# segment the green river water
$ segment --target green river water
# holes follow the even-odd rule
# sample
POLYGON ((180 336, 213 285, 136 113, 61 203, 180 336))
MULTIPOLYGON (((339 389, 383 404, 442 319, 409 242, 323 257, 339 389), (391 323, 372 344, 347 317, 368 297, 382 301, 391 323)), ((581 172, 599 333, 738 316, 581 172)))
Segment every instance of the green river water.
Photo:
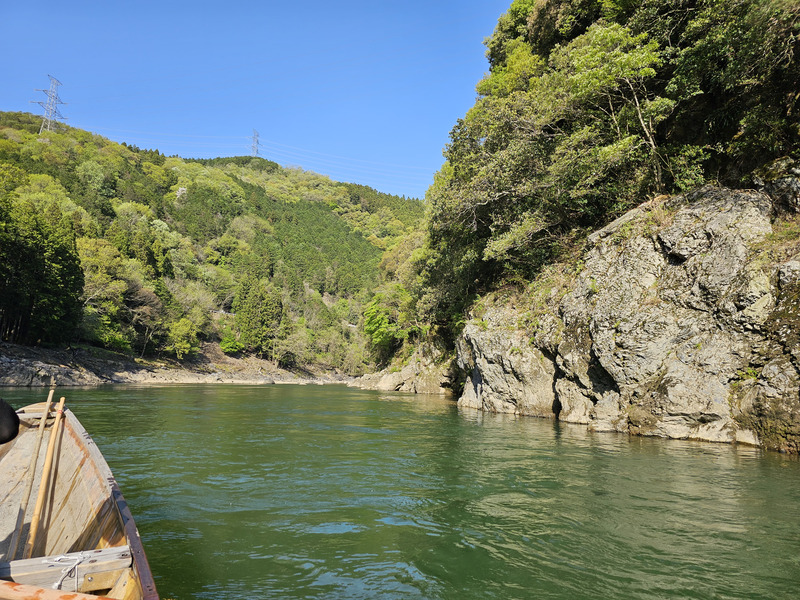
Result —
MULTIPOLYGON (((453 402, 437 397, 369 392, 338 386, 206 386, 63 388, 59 390, 106 457, 135 516, 161 596, 178 600, 288 598, 562 599, 645 598, 793 599, 800 597, 800 460, 747 447, 588 433, 583 426, 459 410, 453 402)), ((4 389, 0 394, 16 406, 45 399, 46 390, 4 389)))

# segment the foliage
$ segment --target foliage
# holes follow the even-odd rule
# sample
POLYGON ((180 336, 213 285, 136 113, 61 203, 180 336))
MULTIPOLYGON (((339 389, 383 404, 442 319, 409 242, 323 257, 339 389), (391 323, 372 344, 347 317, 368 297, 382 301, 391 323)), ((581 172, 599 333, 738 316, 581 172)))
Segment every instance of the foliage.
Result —
POLYGON ((130 350, 130 344, 123 331, 123 321, 120 314, 125 310, 125 298, 129 285, 125 278, 125 269, 122 257, 117 249, 106 240, 94 238, 78 238, 77 246, 84 274, 84 287, 81 297, 84 310, 84 318, 82 330, 82 336, 87 340, 115 350, 130 350))
POLYGON ((203 340, 219 340, 224 352, 252 351, 294 367, 318 362, 356 374, 367 368, 366 342, 359 328, 363 303, 379 282, 378 264, 383 250, 395 246, 422 218, 422 202, 384 194, 362 185, 334 182, 326 177, 298 169, 287 169, 257 156, 185 160, 127 144, 118 144, 84 131, 64 126, 39 136, 40 119, 25 113, 0 113, 0 333, 3 339, 29 343, 79 341, 141 355, 165 352, 183 359, 196 351, 203 340))
POLYGON ((283 307, 280 295, 275 289, 271 288, 266 280, 249 277, 242 282, 233 304, 236 317, 236 324, 240 334, 240 340, 247 350, 272 358, 273 342, 279 335, 279 329, 283 316, 283 307))
POLYGON ((81 320, 81 306, 78 298, 83 286, 83 276, 75 242, 75 235, 69 218, 62 213, 56 200, 45 197, 15 196, 13 192, 6 192, 0 199, 0 335, 4 339, 24 343, 69 341, 81 320))
POLYGON ((199 163, 206 166, 221 167, 228 165, 234 165, 246 168, 253 171, 264 171, 274 173, 281 171, 280 166, 276 163, 260 157, 244 156, 238 156, 236 157, 221 157, 209 159, 188 159, 189 161, 199 163))
POLYGON ((364 312, 364 330, 371 344, 375 349, 382 363, 411 335, 418 332, 413 314, 408 310, 413 306, 410 294, 399 284, 391 284, 384 287, 374 295, 364 312))
POLYGON ((232 332, 228 332, 220 339, 220 349, 226 354, 233 355, 237 355, 245 350, 245 345, 235 338, 232 332))
POLYGON ((167 334, 167 341, 166 350, 173 353, 179 360, 197 351, 199 347, 196 327, 192 321, 185 317, 183 317, 178 320, 170 324, 167 334))
POLYGON ((421 284, 415 294, 418 309, 432 322, 455 328, 473 299, 508 277, 530 278, 560 254, 573 229, 598 228, 627 209, 658 194, 683 191, 712 180, 731 185, 749 184, 750 173, 758 166, 783 155, 797 155, 800 124, 796 83, 800 78, 800 8, 795 2, 760 0, 515 0, 486 43, 491 72, 477 85, 478 101, 452 130, 443 165, 427 195, 426 240, 415 261, 421 284))

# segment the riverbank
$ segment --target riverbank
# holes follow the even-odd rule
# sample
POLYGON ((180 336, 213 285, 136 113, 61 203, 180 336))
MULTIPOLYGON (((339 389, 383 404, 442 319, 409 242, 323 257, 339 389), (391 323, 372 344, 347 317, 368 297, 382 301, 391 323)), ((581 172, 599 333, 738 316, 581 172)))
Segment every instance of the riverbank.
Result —
POLYGON ((223 354, 217 344, 205 343, 192 359, 179 362, 171 359, 144 360, 91 348, 51 349, 0 343, 0 387, 86 386, 133 383, 139 384, 222 383, 257 384, 292 383, 298 384, 323 383, 348 383, 352 378, 332 370, 315 367, 290 371, 280 368, 273 362, 251 356, 234 357, 223 354))

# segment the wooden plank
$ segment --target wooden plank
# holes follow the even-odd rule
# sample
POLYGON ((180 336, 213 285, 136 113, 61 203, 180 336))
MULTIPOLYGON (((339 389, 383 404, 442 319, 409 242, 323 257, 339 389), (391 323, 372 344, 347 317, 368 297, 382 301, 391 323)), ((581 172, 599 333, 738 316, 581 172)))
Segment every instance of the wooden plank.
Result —
POLYGON ((133 574, 129 569, 116 583, 114 587, 108 592, 109 596, 123 600, 141 600, 144 596, 138 579, 133 574))
MULTIPOLYGON (((93 574, 82 578, 78 591, 84 593, 90 593, 94 594, 103 593, 112 596, 111 590, 121 578, 127 577, 131 576, 132 569, 128 566, 127 568, 93 574)), ((112 597, 119 597, 115 595, 112 597)))
POLYGON ((101 454, 88 434, 69 410, 65 409, 63 422, 64 426, 59 439, 60 451, 56 453, 58 461, 51 499, 43 513, 40 531, 32 556, 47 556, 76 551, 118 546, 127 544, 123 520, 119 514, 108 481, 112 476, 101 454))
MULTIPOLYGON (((0 447, 4 448, 9 447, 10 451, 0 456, 0 556, 6 560, 14 558, 7 555, 24 489, 28 463, 33 450, 37 432, 36 428, 25 427, 13 441, 0 447)), ((41 469, 41 465, 44 461, 44 452, 41 451, 37 468, 41 469)), ((29 514, 33 509, 29 504, 29 514)))
POLYGON ((85 592, 110 589, 125 571, 130 569, 132 562, 131 550, 126 546, 115 548, 69 553, 58 556, 43 557, 7 562, 0 562, 0 578, 24 584, 51 588, 57 582, 61 581, 60 590, 76 590, 76 577, 78 591, 85 592), (75 564, 74 570, 63 572, 75 564))
POLYGON ((78 592, 66 592, 58 590, 46 589, 14 582, 0 581, 0 600, 115 600, 105 596, 90 595, 78 592))

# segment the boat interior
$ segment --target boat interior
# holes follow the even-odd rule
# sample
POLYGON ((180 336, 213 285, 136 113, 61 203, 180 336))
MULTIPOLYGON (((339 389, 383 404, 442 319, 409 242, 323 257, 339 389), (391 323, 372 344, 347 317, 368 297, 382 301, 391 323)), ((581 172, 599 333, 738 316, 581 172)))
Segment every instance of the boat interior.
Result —
MULTIPOLYGON (((55 403, 45 418, 45 402, 19 409, 20 431, 15 440, 0 446, 0 580, 48 589, 128 600, 140 600, 157 598, 138 534, 123 497, 104 459, 91 438, 70 410, 64 408, 59 416, 55 403)), ((0 599, 4 598, 4 586, 0 585, 0 599)))

